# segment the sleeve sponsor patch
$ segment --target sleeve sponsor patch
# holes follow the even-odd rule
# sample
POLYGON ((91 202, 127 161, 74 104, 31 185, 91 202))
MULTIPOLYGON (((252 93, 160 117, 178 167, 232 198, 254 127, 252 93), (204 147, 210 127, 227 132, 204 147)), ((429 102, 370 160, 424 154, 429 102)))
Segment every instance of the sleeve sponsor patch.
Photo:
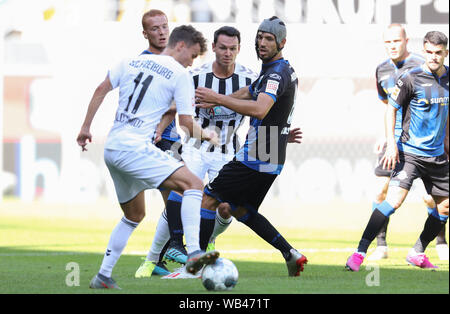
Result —
POLYGON ((278 88, 279 86, 279 82, 277 81, 272 80, 268 80, 266 86, 265 92, 267 93, 271 93, 272 94, 277 95, 278 88))
POLYGON ((397 85, 393 90, 391 94, 390 93, 390 97, 394 100, 397 100, 400 90, 400 89, 397 85))

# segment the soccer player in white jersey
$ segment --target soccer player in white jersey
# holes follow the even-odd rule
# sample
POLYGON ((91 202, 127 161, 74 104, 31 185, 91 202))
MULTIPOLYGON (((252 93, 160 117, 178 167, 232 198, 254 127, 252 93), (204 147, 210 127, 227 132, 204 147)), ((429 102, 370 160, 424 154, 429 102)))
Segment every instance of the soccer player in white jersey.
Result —
POLYGON ((192 65, 194 59, 206 51, 205 39, 202 34, 190 26, 183 25, 174 29, 169 38, 168 45, 161 55, 143 55, 122 61, 119 65, 109 71, 104 81, 97 87, 91 100, 77 140, 85 152, 87 143, 92 141, 90 126, 97 111, 107 93, 113 89, 119 87, 119 104, 116 114, 114 124, 109 133, 105 145, 104 158, 113 180, 118 200, 124 215, 112 233, 99 272, 91 279, 90 287, 95 289, 112 288, 120 289, 111 276, 114 267, 134 230, 145 216, 145 190, 162 187, 183 193, 183 200, 181 212, 189 259, 187 263, 190 269, 197 270, 207 264, 215 262, 220 254, 216 251, 206 253, 200 250, 199 239, 200 211, 203 183, 181 162, 169 156, 153 145, 152 140, 157 126, 174 99, 179 117, 179 122, 189 134, 218 144, 216 132, 201 129, 193 119, 194 101, 194 91, 189 73, 185 68, 192 65))
MULTIPOLYGON (((209 179, 214 178, 223 165, 233 158, 240 144, 236 132, 244 122, 244 116, 226 108, 217 107, 213 110, 205 109, 197 109, 195 117, 198 123, 204 128, 214 129, 219 135, 221 145, 215 146, 208 142, 193 138, 183 145, 182 158, 189 169, 201 179, 204 179, 207 173, 209 179)), ((225 26, 215 31, 212 49, 215 54, 215 60, 204 64, 191 72, 195 88, 199 86, 210 88, 221 94, 228 95, 243 87, 251 84, 259 74, 235 62, 237 56, 240 50, 240 33, 235 27, 225 26)), ((201 224, 207 224, 216 231, 214 236, 224 231, 231 222, 232 216, 221 217, 218 213, 201 209, 201 224)), ((171 254, 172 249, 176 252, 182 252, 183 238, 183 227, 181 222, 176 219, 169 219, 170 231, 170 244, 166 254, 171 254)), ((147 258, 153 258, 155 263, 163 247, 165 242, 169 241, 169 230, 158 228, 150 251, 147 258), (166 241, 160 241, 163 237, 166 241)), ((171 213, 179 209, 183 198, 180 194, 173 192, 169 195, 167 206, 171 213)), ((183 271, 179 276, 172 276, 167 278, 181 278, 192 277, 183 271)), ((209 239, 203 239, 202 247, 206 247, 209 239)), ((147 276, 151 276, 151 272, 146 272, 147 276)), ((162 130, 166 125, 159 125, 162 130)), ((209 250, 214 250, 210 245, 209 250)))
MULTIPOLYGON (((148 42, 148 48, 140 54, 160 54, 167 45, 170 31, 166 14, 162 10, 152 9, 143 14, 142 19, 142 33, 144 37, 148 42)), ((176 129, 176 125, 173 118, 176 112, 175 106, 172 106, 163 116, 159 125, 166 125, 164 121, 172 121, 163 129, 157 126, 154 138, 154 144, 163 151, 181 161, 181 139, 176 129)), ((152 254, 152 248, 150 248, 149 255, 145 258, 135 274, 136 278, 148 277, 152 275, 166 275, 170 273, 163 258, 166 252, 168 246, 168 242, 160 254, 159 258, 154 258, 152 254)), ((168 229, 169 217, 176 217, 170 219, 175 219, 181 221, 181 214, 180 210, 174 212, 167 210, 167 201, 171 190, 160 188, 161 193, 165 207, 163 211, 156 227, 157 230, 164 230, 168 229)), ((187 257, 184 246, 181 253, 172 249, 169 256, 171 260, 182 263, 186 263, 187 257)), ((162 240, 165 244, 167 241, 159 239, 161 238, 166 239, 163 233, 161 237, 155 238, 152 245, 157 247, 160 251, 159 244, 162 240)))

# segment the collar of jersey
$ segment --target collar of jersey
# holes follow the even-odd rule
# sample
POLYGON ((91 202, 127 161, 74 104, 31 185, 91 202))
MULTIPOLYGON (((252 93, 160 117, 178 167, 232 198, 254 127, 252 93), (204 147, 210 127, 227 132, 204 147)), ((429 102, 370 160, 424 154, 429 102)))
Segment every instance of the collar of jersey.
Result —
MULTIPOLYGON (((448 76, 449 68, 448 66, 444 65, 444 66, 446 70, 442 76, 438 77, 440 79, 446 76, 448 76)), ((421 67, 424 72, 429 75, 436 77, 436 75, 435 75, 431 72, 425 69, 423 65, 422 67, 421 67)))

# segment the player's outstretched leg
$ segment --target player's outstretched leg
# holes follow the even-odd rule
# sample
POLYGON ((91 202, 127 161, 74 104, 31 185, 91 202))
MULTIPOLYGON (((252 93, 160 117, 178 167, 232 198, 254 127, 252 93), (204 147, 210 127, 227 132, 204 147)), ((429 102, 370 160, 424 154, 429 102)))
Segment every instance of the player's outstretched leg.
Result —
POLYGON ((258 212, 250 213, 244 208, 240 207, 235 211, 233 211, 233 215, 238 213, 239 217, 235 216, 238 220, 246 225, 254 231, 259 236, 281 252, 286 262, 289 276, 300 276, 300 272, 304 271, 304 267, 307 263, 307 258, 292 247, 286 240, 266 218, 258 212))

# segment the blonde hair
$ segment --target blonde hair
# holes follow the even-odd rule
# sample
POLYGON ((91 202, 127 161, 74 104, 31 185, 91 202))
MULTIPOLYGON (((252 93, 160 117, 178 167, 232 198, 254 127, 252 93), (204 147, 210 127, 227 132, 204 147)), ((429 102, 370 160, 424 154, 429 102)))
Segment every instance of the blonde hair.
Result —
POLYGON ((167 18, 165 19, 168 20, 167 16, 163 11, 156 9, 152 9, 142 15, 142 27, 145 28, 145 21, 147 18, 161 15, 167 18))

